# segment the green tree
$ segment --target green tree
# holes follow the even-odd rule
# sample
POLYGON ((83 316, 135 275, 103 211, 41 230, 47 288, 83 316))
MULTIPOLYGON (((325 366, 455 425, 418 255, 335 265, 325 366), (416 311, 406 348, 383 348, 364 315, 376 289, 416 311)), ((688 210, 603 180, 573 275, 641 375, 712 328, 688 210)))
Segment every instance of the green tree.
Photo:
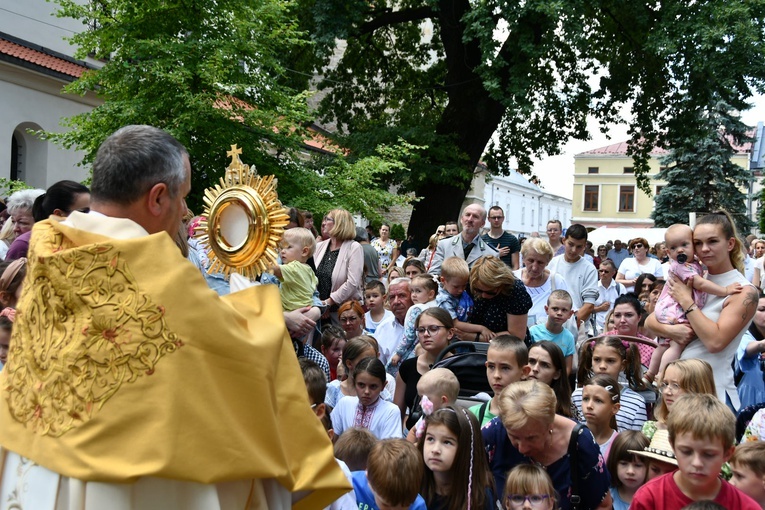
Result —
POLYGON ((368 152, 378 144, 402 138, 428 148, 416 163, 392 177, 419 197, 410 223, 421 240, 444 218, 456 218, 476 165, 496 132, 496 140, 487 156, 492 171, 501 172, 514 157, 523 173, 529 171, 533 157, 556 153, 570 137, 587 139, 587 116, 595 116, 603 125, 619 120, 620 108, 629 104, 631 148, 640 187, 647 190, 647 165, 650 149, 659 144, 668 148, 694 130, 692 113, 716 96, 738 109, 745 109, 752 87, 762 90, 765 68, 763 48, 764 0, 663 0, 659 2, 619 2, 612 0, 537 0, 515 1, 487 0, 299 0, 302 26, 317 43, 291 55, 289 81, 298 82, 317 70, 324 76, 318 87, 327 93, 318 108, 320 119, 340 126, 339 140, 356 154, 368 152), (334 54, 337 39, 344 42, 334 54))
POLYGON ((661 161, 663 167, 657 175, 657 179, 665 180, 667 184, 655 198, 655 208, 652 215, 657 227, 667 227, 675 223, 687 223, 690 211, 703 213, 724 209, 731 213, 741 234, 747 234, 755 225, 748 216, 746 194, 743 190, 748 189, 751 172, 730 160, 737 151, 734 145, 739 147, 752 140, 747 134, 748 129, 737 114, 731 112, 727 104, 718 101, 708 111, 699 113, 695 124, 697 136, 686 138, 676 145, 661 161))
POLYGON ((70 131, 42 134, 68 148, 74 147, 85 153, 83 164, 90 164, 104 138, 126 124, 150 124, 171 132, 189 151, 193 169, 191 207, 200 207, 203 189, 218 181, 228 163, 226 153, 231 143, 243 148, 242 161, 255 166, 260 174, 275 174, 279 180, 279 193, 283 204, 310 204, 315 211, 324 199, 332 198, 331 206, 347 206, 351 211, 366 213, 370 203, 385 205, 402 201, 379 189, 379 177, 390 171, 394 149, 385 147, 380 155, 370 151, 357 167, 329 154, 322 159, 328 174, 317 178, 313 167, 299 152, 311 134, 306 128, 310 123, 306 105, 307 92, 297 92, 282 81, 281 55, 308 43, 293 18, 293 3, 279 0, 94 0, 57 0, 61 7, 58 15, 81 20, 89 28, 71 38, 81 58, 88 54, 105 61, 101 69, 89 71, 66 88, 69 93, 84 94, 95 90, 105 103, 91 111, 66 119, 63 123, 70 131), (363 168, 368 175, 363 180, 352 178, 363 168), (343 183, 342 193, 337 192, 336 184, 343 183))

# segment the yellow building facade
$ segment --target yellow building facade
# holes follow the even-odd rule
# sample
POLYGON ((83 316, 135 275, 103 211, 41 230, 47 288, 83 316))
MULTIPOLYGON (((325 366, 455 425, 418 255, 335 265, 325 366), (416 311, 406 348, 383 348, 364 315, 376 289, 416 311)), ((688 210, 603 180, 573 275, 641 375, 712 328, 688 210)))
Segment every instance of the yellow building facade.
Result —
MULTIPOLYGON (((621 142, 575 155, 575 168, 573 198, 573 212, 572 223, 580 223, 587 227, 597 228, 602 226, 615 227, 632 227, 643 228, 655 226, 650 214, 654 211, 654 198, 666 183, 655 178, 660 169, 660 159, 667 154, 666 150, 658 148, 651 153, 649 176, 652 195, 649 196, 637 187, 632 158, 627 155, 627 142, 621 142)), ((740 151, 732 159, 734 163, 749 170, 749 151, 740 151)))

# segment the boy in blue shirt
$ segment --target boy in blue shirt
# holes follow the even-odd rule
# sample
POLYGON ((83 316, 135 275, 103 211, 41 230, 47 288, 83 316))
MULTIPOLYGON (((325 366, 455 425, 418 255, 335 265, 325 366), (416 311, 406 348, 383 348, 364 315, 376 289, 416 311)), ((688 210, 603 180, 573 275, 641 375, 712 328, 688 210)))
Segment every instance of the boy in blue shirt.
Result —
POLYGON ((572 317, 573 313, 572 309, 573 303, 571 296, 566 290, 555 290, 551 294, 544 309, 548 316, 546 324, 538 324, 530 328, 530 333, 533 341, 536 342, 546 340, 552 341, 560 347, 565 357, 567 375, 570 375, 572 371, 573 357, 575 349, 575 341, 573 335, 565 326, 566 322, 572 317))
POLYGON ((372 448, 367 461, 367 470, 352 472, 352 480, 359 510, 427 510, 424 500, 419 494, 424 468, 424 464, 417 447, 403 439, 389 439, 380 441, 372 448))

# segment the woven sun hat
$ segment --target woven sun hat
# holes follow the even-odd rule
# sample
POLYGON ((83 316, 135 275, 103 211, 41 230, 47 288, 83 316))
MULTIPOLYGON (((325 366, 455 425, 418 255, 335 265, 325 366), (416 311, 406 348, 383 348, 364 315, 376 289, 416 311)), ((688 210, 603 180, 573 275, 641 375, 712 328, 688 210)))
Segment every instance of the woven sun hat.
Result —
POLYGON ((678 464, 671 446, 669 440, 668 430, 662 429, 655 432, 648 447, 643 450, 628 450, 630 453, 656 460, 672 464, 677 466, 678 464))

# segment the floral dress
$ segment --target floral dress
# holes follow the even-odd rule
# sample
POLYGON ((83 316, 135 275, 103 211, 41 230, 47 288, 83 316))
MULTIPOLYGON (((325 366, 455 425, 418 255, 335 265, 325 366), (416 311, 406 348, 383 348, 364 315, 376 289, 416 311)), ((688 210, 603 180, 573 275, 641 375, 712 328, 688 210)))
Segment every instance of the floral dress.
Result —
POLYGON ((383 242, 380 238, 377 238, 370 243, 374 247, 378 254, 383 274, 387 274, 387 270, 391 263, 391 256, 393 251, 397 246, 396 242, 390 238, 387 242, 383 242))

